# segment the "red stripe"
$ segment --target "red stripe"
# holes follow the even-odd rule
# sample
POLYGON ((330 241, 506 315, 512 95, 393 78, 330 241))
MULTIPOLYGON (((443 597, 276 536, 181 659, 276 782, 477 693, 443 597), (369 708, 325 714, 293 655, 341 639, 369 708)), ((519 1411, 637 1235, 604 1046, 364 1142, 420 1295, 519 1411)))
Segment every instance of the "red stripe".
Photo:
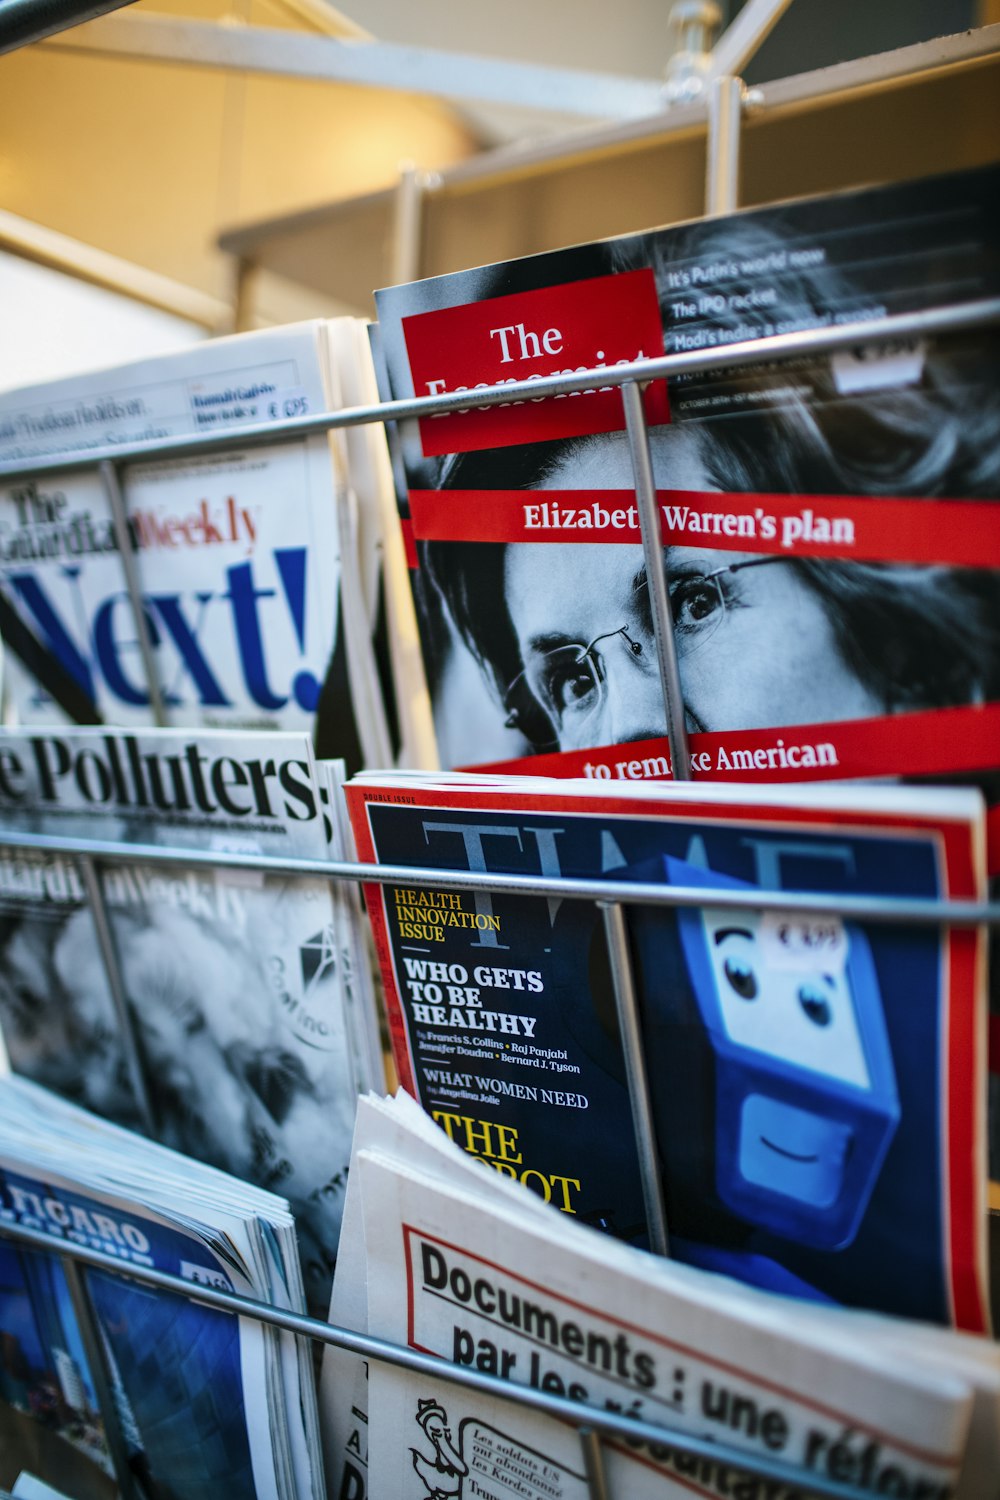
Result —
POLYGON ((414 531, 414 526, 412 520, 405 518, 400 518, 400 525, 408 569, 415 572, 419 567, 419 557, 417 552, 414 531))
POLYGON ((946 950, 948 980, 947 1009, 943 1018, 942 1035, 945 1054, 943 1121, 946 1130, 942 1206, 949 1253, 954 1323, 959 1328, 976 1334, 989 1331, 982 1262, 983 1226, 977 1131, 978 1111, 970 1097, 969 1078, 982 1079, 981 1038, 981 1014, 975 1003, 981 932, 952 929, 946 950))
MULTIPOLYGON (((886 775, 929 775, 989 769, 1000 763, 1000 702, 987 703, 856 720, 767 729, 691 735, 692 771, 695 779, 750 783, 802 782, 886 775)), ((670 776, 668 744, 663 738, 576 751, 559 752, 461 768, 469 770, 562 777, 583 777, 608 781, 662 779, 670 776)))
MULTIPOLYGON (((696 547, 708 550, 984 567, 1000 566, 1000 502, 982 501, 824 495, 726 494, 658 489, 663 544, 696 547)), ((549 545, 604 543, 638 544, 641 540, 635 494, 630 490, 513 491, 411 490, 410 502, 415 534, 419 540, 461 541, 489 543, 529 541, 549 545)))

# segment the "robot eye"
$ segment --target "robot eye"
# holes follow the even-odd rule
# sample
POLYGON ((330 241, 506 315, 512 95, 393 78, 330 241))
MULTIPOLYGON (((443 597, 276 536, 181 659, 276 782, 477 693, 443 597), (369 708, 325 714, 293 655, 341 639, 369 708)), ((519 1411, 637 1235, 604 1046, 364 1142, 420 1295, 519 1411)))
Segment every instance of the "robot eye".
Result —
POLYGON ((753 969, 746 960, 738 956, 730 955, 725 960, 724 971, 729 984, 739 997, 747 1001, 754 1000, 758 993, 757 979, 753 969))
POLYGON ((829 1025, 832 1016, 830 1005, 826 997, 818 987, 807 983, 800 986, 798 993, 798 999, 803 1010, 808 1019, 818 1026, 823 1027, 829 1025))

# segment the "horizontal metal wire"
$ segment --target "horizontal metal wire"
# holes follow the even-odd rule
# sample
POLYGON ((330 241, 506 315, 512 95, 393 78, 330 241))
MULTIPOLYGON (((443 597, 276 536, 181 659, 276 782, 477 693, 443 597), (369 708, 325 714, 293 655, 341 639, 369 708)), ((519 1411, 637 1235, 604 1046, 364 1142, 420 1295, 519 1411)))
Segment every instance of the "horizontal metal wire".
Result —
POLYGON ((702 349, 493 387, 354 407, 271 423, 231 428, 224 432, 108 445, 74 452, 14 461, 0 465, 0 478, 56 473, 109 461, 116 463, 174 458, 264 444, 362 424, 441 415, 476 407, 500 406, 613 386, 822 354, 868 342, 883 342, 953 333, 1000 324, 1000 297, 872 319, 865 319, 823 329, 806 329, 702 349))
POLYGON ((727 909, 774 910, 811 914, 831 914, 878 923, 957 926, 1000 925, 1000 903, 786 891, 694 887, 594 878, 528 876, 452 871, 404 865, 385 865, 162 847, 134 843, 63 837, 0 831, 0 850, 22 850, 91 858, 118 864, 124 862, 260 871, 273 874, 406 887, 426 886, 435 890, 569 898, 597 902, 670 907, 722 907, 727 909))
POLYGON ((786 1485, 797 1494, 827 1497, 831 1500, 870 1500, 870 1492, 836 1483, 783 1462, 762 1457, 662 1425, 642 1421, 526 1386, 510 1383, 379 1338, 359 1333, 231 1292, 191 1282, 162 1271, 126 1262, 103 1252, 11 1222, 1 1222, 0 1234, 43 1253, 67 1256, 84 1265, 185 1297, 194 1302, 252 1319, 363 1356, 525 1406, 578 1427, 592 1427, 608 1437, 663 1446, 786 1485))

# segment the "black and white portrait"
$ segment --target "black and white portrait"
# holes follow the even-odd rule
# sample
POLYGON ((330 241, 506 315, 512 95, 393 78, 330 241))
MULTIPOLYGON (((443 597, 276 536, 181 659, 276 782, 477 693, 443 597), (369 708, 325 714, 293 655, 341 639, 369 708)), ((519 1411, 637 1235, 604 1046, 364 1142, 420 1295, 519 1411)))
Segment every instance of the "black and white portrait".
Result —
MULTIPOLYGON (((985 551, 980 568, 720 550, 715 544, 664 546, 664 556, 688 730, 708 732, 869 718, 1000 698, 1000 574, 985 551)), ((415 582, 443 762, 465 764, 647 739, 666 730, 640 546, 554 539, 551 530, 541 542, 421 542, 415 582)), ((862 378, 829 356, 705 372, 671 381, 671 422, 650 429, 651 462, 658 490, 691 494, 920 499, 987 499, 1000 495, 1000 365, 996 337, 984 331, 912 344, 897 358, 878 349, 862 378)), ((912 188, 745 215, 569 251, 486 271, 469 274, 469 288, 479 299, 652 264, 668 351, 908 310, 947 299, 950 287, 988 292, 998 272, 980 243, 984 228, 974 217, 913 226, 920 193, 912 188), (684 277, 709 286, 709 294, 677 292, 684 277)), ((481 492, 527 490, 572 504, 582 493, 628 493, 634 481, 624 432, 510 446, 431 460, 421 458, 412 430, 402 435, 401 454, 411 488, 481 492)), ((403 344, 386 334, 398 384, 403 344)), ((445 278, 429 285, 428 298, 450 296, 445 278)), ((941 508, 942 557, 948 557, 947 513, 941 508)))

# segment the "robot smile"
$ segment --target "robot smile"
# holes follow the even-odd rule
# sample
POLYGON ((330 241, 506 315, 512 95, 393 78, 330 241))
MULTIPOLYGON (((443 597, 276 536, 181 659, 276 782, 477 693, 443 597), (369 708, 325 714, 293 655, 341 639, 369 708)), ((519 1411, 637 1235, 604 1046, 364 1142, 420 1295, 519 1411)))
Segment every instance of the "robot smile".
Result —
POLYGON ((775 1144, 762 1135, 759 1140, 770 1150, 790 1160, 806 1164, 812 1164, 819 1161, 819 1156, 815 1154, 799 1154, 775 1144))

